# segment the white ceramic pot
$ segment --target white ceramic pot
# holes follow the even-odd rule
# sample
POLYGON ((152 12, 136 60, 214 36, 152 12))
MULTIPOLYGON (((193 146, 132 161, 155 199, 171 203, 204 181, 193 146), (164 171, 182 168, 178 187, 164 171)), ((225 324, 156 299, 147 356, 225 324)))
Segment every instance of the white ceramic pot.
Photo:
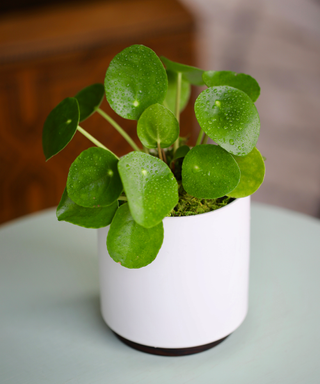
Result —
POLYGON ((164 241, 161 249, 155 260, 149 265, 140 269, 128 269, 113 261, 108 254, 106 246, 106 238, 109 227, 98 229, 98 243, 100 266, 101 309, 104 320, 115 333, 128 340, 138 344, 156 348, 175 349, 192 348, 216 342, 231 334, 243 321, 247 313, 248 303, 250 229, 250 197, 235 200, 227 206, 211 212, 194 216, 165 218, 163 222, 164 226, 164 241))

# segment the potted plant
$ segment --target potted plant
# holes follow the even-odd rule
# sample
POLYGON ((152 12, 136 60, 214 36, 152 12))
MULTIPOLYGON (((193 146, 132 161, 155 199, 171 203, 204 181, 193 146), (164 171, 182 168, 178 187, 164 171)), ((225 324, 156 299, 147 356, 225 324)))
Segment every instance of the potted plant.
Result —
POLYGON ((86 228, 99 228, 98 233, 102 314, 109 327, 127 344, 152 353, 175 355, 192 353, 212 347, 222 341, 240 325, 246 315, 248 296, 250 197, 262 184, 265 171, 264 160, 256 146, 260 131, 259 115, 254 104, 260 93, 258 82, 248 75, 225 71, 206 71, 158 57, 151 49, 141 45, 134 45, 125 49, 114 57, 107 70, 104 84, 94 84, 63 100, 48 116, 43 129, 43 150, 47 160, 62 150, 78 131, 87 137, 95 146, 83 151, 71 165, 65 189, 57 210, 57 218, 86 228), (78 125, 94 113, 98 113, 108 121, 134 149, 121 159, 78 125), (184 138, 179 137, 179 116, 189 99, 191 85, 208 86, 197 98, 194 108, 201 129, 195 147, 189 147, 184 138), (105 95, 112 109, 122 118, 137 120, 137 134, 142 144, 140 148, 119 125, 99 107, 105 95), (206 144, 210 137, 216 144, 206 144))

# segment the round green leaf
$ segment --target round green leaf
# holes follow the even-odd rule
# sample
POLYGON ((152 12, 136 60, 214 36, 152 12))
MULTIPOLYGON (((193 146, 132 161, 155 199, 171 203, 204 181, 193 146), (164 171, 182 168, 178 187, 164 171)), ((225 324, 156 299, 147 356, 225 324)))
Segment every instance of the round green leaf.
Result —
POLYGON ((245 197, 251 195, 258 190, 258 189, 263 182, 265 174, 265 164, 262 156, 258 149, 254 148, 248 155, 243 157, 235 156, 234 157, 237 162, 241 172, 241 176, 240 181, 237 187, 232 191, 227 195, 235 198, 240 198, 245 197))
POLYGON ((229 71, 207 71, 202 74, 204 82, 208 87, 219 86, 227 85, 241 90, 247 94, 252 100, 254 102, 257 100, 260 94, 260 86, 254 78, 249 75, 241 73, 239 74, 235 72, 229 71))
POLYGON ((87 228, 101 228, 106 226, 110 224, 116 211, 118 208, 118 202, 116 201, 109 206, 105 207, 88 208, 80 206, 73 202, 68 195, 66 189, 65 189, 60 202, 57 208, 56 214, 59 221, 64 221, 80 226, 87 228))
MULTIPOLYGON (((177 80, 178 76, 176 72, 171 71, 167 70, 168 84, 168 88, 166 96, 163 105, 170 109, 175 114, 176 97, 177 89, 177 80)), ((189 82, 182 77, 181 85, 180 98, 180 112, 184 110, 189 100, 191 92, 191 87, 189 82)))
POLYGON ((163 218, 167 216, 178 202, 178 184, 167 164, 155 157, 142 152, 131 152, 119 160, 118 168, 125 192, 128 199, 129 208, 134 219, 137 223, 146 228, 150 228, 160 223, 163 218))
POLYGON ((240 169, 233 157, 233 156, 220 147, 215 145, 208 144, 206 145, 199 145, 190 150, 183 161, 182 168, 182 184, 187 193, 195 197, 202 199, 211 199, 224 196, 236 188, 240 179, 240 169))
POLYGON ((47 160, 61 151, 72 139, 77 129, 79 121, 79 108, 77 100, 74 98, 66 98, 53 109, 48 116, 44 124, 42 137, 43 151, 47 160))
POLYGON ((76 94, 75 97, 78 100, 80 112, 80 122, 86 119, 93 114, 100 105, 103 99, 104 95, 104 88, 103 84, 94 84, 85 88, 76 94))
POLYGON ((139 139, 146 148, 156 148, 158 143, 159 143, 162 148, 167 148, 175 142, 179 136, 179 124, 176 118, 172 112, 161 104, 154 104, 147 108, 142 114, 138 121, 137 132, 139 139))
POLYGON ((116 113, 124 118, 137 120, 145 109, 151 105, 157 103, 162 103, 166 94, 168 85, 166 72, 159 58, 151 49, 141 45, 134 45, 125 49, 113 58, 107 71, 105 79, 105 90, 107 99, 111 107, 116 113))
POLYGON ((205 84, 202 78, 202 75, 204 71, 198 68, 191 66, 174 62, 170 60, 163 56, 159 57, 165 65, 167 70, 169 70, 178 73, 182 73, 183 77, 191 84, 200 86, 205 84))
POLYGON ((195 109, 196 117, 201 127, 208 136, 223 148, 234 155, 240 156, 244 156, 251 152, 257 142, 260 131, 260 119, 256 107, 248 95, 242 91, 228 86, 220 86, 218 87, 212 87, 205 90, 198 97, 195 104, 195 109))
POLYGON ((123 204, 117 211, 110 227, 107 238, 107 247, 109 254, 114 261, 119 263, 126 268, 141 268, 151 263, 156 257, 162 245, 164 233, 163 225, 161 221, 157 226, 148 229, 141 226, 134 221, 129 209, 128 204, 123 204))
POLYGON ((67 183, 67 190, 70 197, 75 203, 81 206, 91 208, 99 206, 108 206, 115 202, 122 192, 122 186, 117 167, 118 160, 116 156, 108 151, 101 148, 93 147, 82 152, 71 165, 68 176, 67 183))

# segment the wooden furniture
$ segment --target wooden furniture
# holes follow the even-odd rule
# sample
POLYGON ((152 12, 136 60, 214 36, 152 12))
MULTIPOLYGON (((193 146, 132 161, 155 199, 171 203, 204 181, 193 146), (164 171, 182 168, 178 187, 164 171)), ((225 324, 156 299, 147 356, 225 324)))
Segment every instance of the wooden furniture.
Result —
POLYGON ((99 285, 96 231, 82 228, 63 222, 57 222, 54 210, 33 215, 3 226, 0 230, 0 283, 1 322, 0 333, 0 384, 92 384, 134 383, 145 384, 209 384, 213 383, 232 384, 284 384, 319 383, 320 371, 319 359, 320 323, 319 289, 320 245, 320 221, 292 212, 253 203, 252 210, 249 312, 242 325, 219 345, 205 352, 183 357, 168 357, 149 355, 130 348, 119 341, 102 320, 99 307, 99 285))
MULTIPOLYGON (((168 0, 157 1, 141 0, 130 0, 126 1, 107 1, 80 3, 40 9, 18 14, 5 14, 0 17, 0 176, 1 180, 0 197, 0 223, 34 211, 57 205, 63 192, 69 167, 72 162, 82 150, 93 145, 78 133, 67 149, 46 163, 42 152, 41 137, 43 124, 48 114, 63 98, 74 95, 84 87, 96 82, 103 83, 106 70, 110 61, 116 54, 129 45, 139 43, 150 47, 159 55, 164 55, 174 60, 195 65, 193 51, 194 22, 189 12, 180 5, 178 1, 168 0)), ((116 131, 100 116, 93 116, 82 126, 120 156, 131 149, 116 131)), ((108 112, 136 139, 136 123, 116 116, 105 101, 101 107, 108 112)), ((191 106, 182 113, 182 135, 191 130, 193 119, 193 111, 191 106)))

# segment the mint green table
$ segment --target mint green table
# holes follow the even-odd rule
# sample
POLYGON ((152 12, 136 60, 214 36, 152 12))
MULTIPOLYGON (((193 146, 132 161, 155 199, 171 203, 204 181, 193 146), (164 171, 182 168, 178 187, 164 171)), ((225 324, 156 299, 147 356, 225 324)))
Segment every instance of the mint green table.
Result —
POLYGON ((243 324, 227 339, 217 347, 199 354, 182 357, 165 357, 145 354, 132 349, 121 343, 103 322, 99 312, 98 268, 96 252, 96 232, 56 221, 54 211, 50 210, 22 219, 1 227, 0 232, 0 384, 7 384, 167 384, 195 383, 200 384, 302 384, 320 384, 320 278, 320 222, 295 213, 253 203, 252 216, 252 236, 249 314, 243 324))

